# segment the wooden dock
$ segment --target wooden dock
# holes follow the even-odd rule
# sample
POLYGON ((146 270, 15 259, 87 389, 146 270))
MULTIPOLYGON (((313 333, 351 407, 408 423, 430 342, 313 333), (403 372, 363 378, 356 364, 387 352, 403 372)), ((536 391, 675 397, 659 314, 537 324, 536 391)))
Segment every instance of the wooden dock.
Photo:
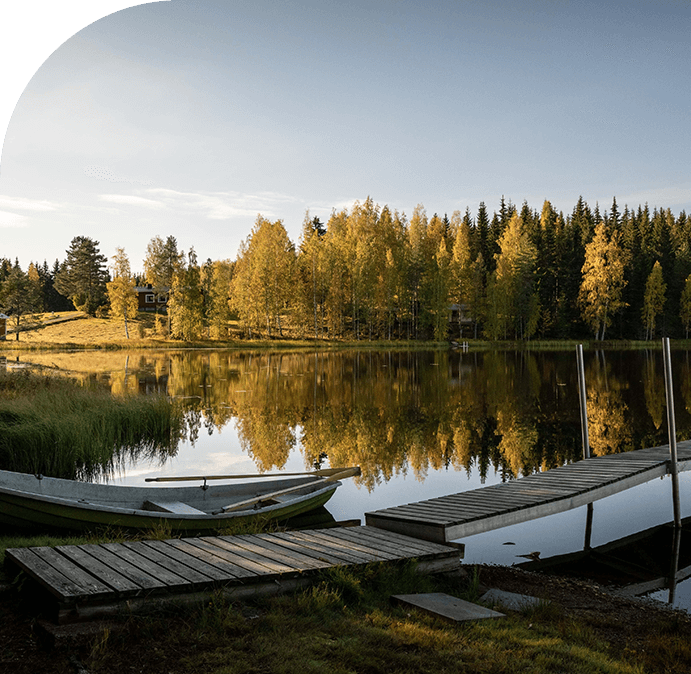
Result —
POLYGON ((379 562, 391 563, 413 558, 417 560, 419 571, 428 573, 458 569, 461 555, 458 548, 440 545, 369 527, 354 527, 248 535, 187 538, 161 541, 151 540, 133 542, 7 549, 6 564, 12 571, 24 571, 53 597, 53 619, 60 623, 155 607, 163 602, 198 600, 219 589, 230 598, 243 598, 255 595, 288 591, 313 581, 319 571, 335 566, 357 566, 379 562))
MULTIPOLYGON (((366 513, 366 525, 435 542, 442 543, 522 522, 573 509, 668 474, 669 470, 669 446, 662 446, 600 457, 594 457, 504 483, 441 497, 366 513)), ((678 471, 691 469, 691 441, 677 443, 678 471)), ((672 506, 672 497, 670 492, 670 510, 672 506)))

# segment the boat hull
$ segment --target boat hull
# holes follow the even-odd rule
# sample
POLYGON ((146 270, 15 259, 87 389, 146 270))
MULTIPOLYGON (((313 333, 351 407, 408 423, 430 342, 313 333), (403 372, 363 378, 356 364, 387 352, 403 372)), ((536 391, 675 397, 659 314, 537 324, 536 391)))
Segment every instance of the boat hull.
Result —
MULTIPOLYGON (((209 487, 200 495, 198 487, 166 488, 146 488, 88 484, 52 478, 37 478, 0 470, 0 524, 23 529, 66 530, 80 532, 111 527, 129 530, 147 530, 164 529, 173 533, 209 533, 235 526, 238 522, 282 521, 323 506, 331 497, 340 482, 331 482, 321 485, 306 485, 304 492, 292 494, 281 502, 229 512, 217 512, 228 499, 228 493, 239 494, 238 500, 254 492, 245 485, 241 488, 226 485, 209 487), (152 511, 143 508, 143 503, 152 498, 164 501, 191 502, 201 510, 196 514, 184 514, 152 511), (41 493, 20 488, 32 484, 32 479, 41 486, 41 493), (75 497, 69 497, 70 486, 75 493, 75 497), (97 500, 101 492, 104 500, 97 500)), ((272 483, 274 491, 282 486, 296 481, 284 480, 272 483)))

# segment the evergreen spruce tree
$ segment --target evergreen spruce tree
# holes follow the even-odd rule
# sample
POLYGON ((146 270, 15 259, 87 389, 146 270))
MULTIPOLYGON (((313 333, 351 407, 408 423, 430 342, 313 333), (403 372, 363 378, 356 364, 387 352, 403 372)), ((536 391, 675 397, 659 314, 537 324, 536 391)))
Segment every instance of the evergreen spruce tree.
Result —
POLYGON ((691 327, 691 274, 686 279, 682 291, 680 305, 680 318, 685 331, 685 338, 689 339, 689 331, 691 327))
POLYGON ((19 340, 19 336, 22 319, 26 314, 34 312, 40 304, 40 289, 21 268, 16 261, 14 266, 9 269, 0 283, 0 310, 8 315, 14 321, 16 340, 19 340))
POLYGON ((659 261, 656 261, 646 283, 644 298, 643 308, 641 312, 645 329, 646 339, 649 340, 653 338, 655 334, 656 317, 664 312, 665 296, 667 286, 663 279, 662 268, 659 261))
POLYGON ((108 273, 106 269, 106 257, 100 253, 98 246, 99 242, 84 236, 78 236, 73 239, 67 253, 67 258, 56 275, 54 285, 58 292, 70 299, 76 309, 94 315, 97 308, 106 304, 106 283, 108 279, 108 273))

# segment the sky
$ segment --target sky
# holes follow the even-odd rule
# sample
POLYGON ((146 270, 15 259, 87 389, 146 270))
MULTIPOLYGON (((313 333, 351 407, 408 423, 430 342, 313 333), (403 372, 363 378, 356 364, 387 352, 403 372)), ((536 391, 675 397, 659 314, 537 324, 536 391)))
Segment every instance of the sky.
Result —
POLYGON ((141 270, 148 242, 155 236, 175 236, 181 251, 194 247, 199 259, 234 259, 258 216, 282 221, 296 244, 306 212, 327 221, 331 213, 368 198, 410 216, 418 203, 429 213, 476 212, 483 200, 492 214, 502 198, 540 210, 545 199, 568 214, 580 196, 603 212, 613 203, 691 211, 690 141, 691 79, 691 4, 685 0, 569 1, 563 0, 428 0, 172 0, 141 4, 119 0, 64 0, 60 3, 26 0, 24 10, 0 9, 4 59, 17 65, 3 83, 4 142, 0 159, 0 257, 18 258, 24 270, 30 261, 63 260, 72 238, 86 235, 100 242, 101 253, 110 257, 123 246, 135 270, 141 270))

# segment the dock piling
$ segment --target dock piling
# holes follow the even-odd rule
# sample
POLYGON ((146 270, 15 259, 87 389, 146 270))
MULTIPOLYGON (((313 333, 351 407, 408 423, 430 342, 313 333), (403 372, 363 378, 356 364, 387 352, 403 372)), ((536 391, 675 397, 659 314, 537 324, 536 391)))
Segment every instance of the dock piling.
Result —
POLYGON ((664 368, 667 412, 669 444, 670 450, 670 472, 672 480, 672 488, 674 519, 675 528, 681 527, 681 520, 677 456, 676 432, 674 408, 673 385, 671 365, 671 359, 670 342, 669 338, 662 338, 664 368))
POLYGON ((576 349, 577 353, 578 383, 581 424, 583 458, 586 459, 590 457, 589 436, 588 429, 587 406, 587 402, 585 382, 584 366, 583 351, 582 344, 579 344, 576 349))

